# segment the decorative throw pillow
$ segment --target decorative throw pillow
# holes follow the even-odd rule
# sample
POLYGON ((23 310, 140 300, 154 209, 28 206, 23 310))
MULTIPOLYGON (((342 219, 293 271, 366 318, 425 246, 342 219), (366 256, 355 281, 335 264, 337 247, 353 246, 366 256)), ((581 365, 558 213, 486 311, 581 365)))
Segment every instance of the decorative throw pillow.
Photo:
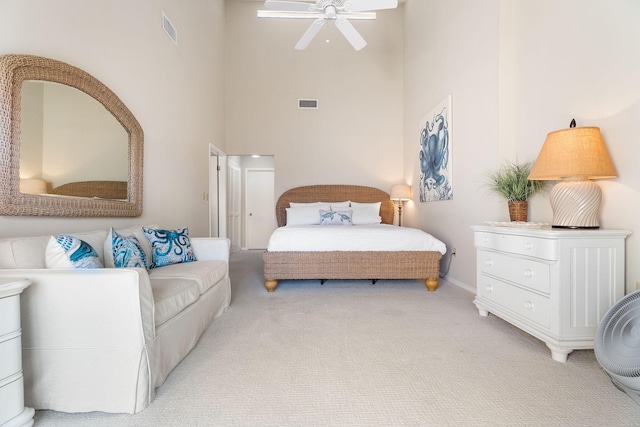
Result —
POLYGON ((119 234, 112 228, 111 228, 108 239, 111 241, 111 248, 115 268, 132 268, 136 267, 148 269, 148 264, 144 250, 143 250, 139 241, 135 236, 128 236, 126 237, 119 234))
POLYGON ((334 211, 320 210, 320 225, 352 225, 351 211, 334 211))
POLYGON ((102 268, 103 266, 96 251, 86 242, 70 235, 58 235, 50 238, 45 251, 45 264, 47 268, 78 269, 102 268))
POLYGON ((150 268, 154 268, 166 265, 186 262, 197 261, 191 246, 187 228, 172 230, 154 229, 143 227, 144 234, 151 244, 152 252, 152 262, 150 268))

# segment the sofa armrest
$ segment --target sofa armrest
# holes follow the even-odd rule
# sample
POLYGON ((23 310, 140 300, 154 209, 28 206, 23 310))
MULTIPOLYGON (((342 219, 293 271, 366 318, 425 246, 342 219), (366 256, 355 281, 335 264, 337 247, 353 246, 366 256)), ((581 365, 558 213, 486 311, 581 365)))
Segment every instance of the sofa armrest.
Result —
POLYGON ((229 262, 230 245, 230 241, 228 238, 218 237, 212 237, 208 238, 204 237, 191 237, 190 241, 196 257, 199 260, 219 260, 229 262))
POLYGON ((105 269, 80 269, 72 270, 50 269, 8 269, 0 270, 0 277, 28 278, 32 283, 21 295, 23 339, 23 348, 139 348, 153 340, 155 336, 153 296, 147 272, 143 269, 105 269))

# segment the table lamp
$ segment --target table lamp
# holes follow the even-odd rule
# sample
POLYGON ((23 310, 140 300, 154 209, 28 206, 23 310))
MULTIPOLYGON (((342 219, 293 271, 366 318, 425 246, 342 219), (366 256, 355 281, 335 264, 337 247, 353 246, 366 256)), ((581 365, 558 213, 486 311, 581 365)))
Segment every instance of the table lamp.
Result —
POLYGON ((551 189, 550 198, 553 215, 552 227, 557 228, 584 229, 599 229, 598 213, 601 200, 601 189, 592 179, 612 178, 617 177, 617 173, 609 155, 599 128, 595 127, 575 127, 575 120, 572 120, 570 128, 549 133, 527 179, 534 180, 562 180, 551 189))
POLYGON ((390 198, 393 200, 398 202, 398 209, 399 221, 397 225, 402 226, 402 215, 403 205, 405 201, 411 200, 412 196, 412 191, 410 186, 405 184, 401 184, 397 185, 393 185, 391 189, 390 198))

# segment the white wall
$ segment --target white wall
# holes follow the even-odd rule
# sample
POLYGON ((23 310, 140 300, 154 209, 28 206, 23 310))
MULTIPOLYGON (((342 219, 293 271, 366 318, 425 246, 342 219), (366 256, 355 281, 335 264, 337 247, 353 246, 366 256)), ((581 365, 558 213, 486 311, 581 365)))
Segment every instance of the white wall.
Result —
POLYGON ((312 22, 308 20, 256 19, 256 10, 263 7, 263 3, 228 1, 226 5, 227 15, 227 84, 226 121, 228 153, 237 154, 263 154, 275 156, 276 197, 293 186, 312 184, 353 184, 370 185, 389 191, 391 185, 401 181, 403 174, 402 139, 402 15, 400 10, 381 12, 375 22, 357 22, 353 24, 367 41, 369 46, 356 53, 330 21, 305 51, 296 51, 293 47, 312 22), (319 110, 297 110, 298 98, 319 99, 319 110))
MULTIPOLYGON (((420 204, 408 210, 407 221, 433 231, 450 246, 456 246, 458 253, 451 266, 450 280, 475 287, 475 257, 469 225, 490 221, 508 220, 505 202, 485 191, 480 182, 486 169, 498 166, 501 160, 534 160, 548 132, 567 127, 573 117, 581 126, 600 126, 619 175, 616 179, 598 181, 604 192, 600 227, 640 230, 637 212, 640 202, 640 170, 635 163, 640 154, 637 141, 640 137, 640 54, 640 26, 636 25, 640 12, 640 3, 634 0, 500 0, 478 2, 471 0, 408 0, 405 9, 405 170, 409 181, 417 179, 416 120, 449 92, 453 95, 454 201, 420 204)), ((633 235, 627 240, 627 291, 635 290, 635 283, 640 280, 640 237, 633 235)), ((530 202, 530 221, 551 222, 552 215, 547 194, 535 196, 530 202)))
POLYGON ((1 0, 0 5, 0 54, 14 53, 39 55, 63 61, 89 72, 118 95, 140 122, 145 135, 144 160, 144 210, 141 218, 94 218, 0 217, 0 236, 35 235, 106 227, 156 223, 166 227, 189 226, 192 235, 208 235, 208 203, 202 199, 202 193, 208 191, 208 143, 225 149, 224 110, 224 0, 194 0, 187 2, 175 0, 95 0, 90 2, 79 0, 1 0), (163 9, 178 30, 178 46, 174 45, 161 28, 161 13, 163 9))

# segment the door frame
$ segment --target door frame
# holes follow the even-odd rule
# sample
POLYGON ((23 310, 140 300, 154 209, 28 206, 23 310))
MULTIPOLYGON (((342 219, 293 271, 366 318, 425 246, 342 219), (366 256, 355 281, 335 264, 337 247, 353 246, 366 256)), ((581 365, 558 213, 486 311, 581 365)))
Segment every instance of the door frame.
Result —
POLYGON ((227 155, 222 150, 210 143, 208 144, 209 167, 209 210, 208 221, 209 237, 227 237, 227 155), (216 227, 212 222, 216 218, 216 227))

